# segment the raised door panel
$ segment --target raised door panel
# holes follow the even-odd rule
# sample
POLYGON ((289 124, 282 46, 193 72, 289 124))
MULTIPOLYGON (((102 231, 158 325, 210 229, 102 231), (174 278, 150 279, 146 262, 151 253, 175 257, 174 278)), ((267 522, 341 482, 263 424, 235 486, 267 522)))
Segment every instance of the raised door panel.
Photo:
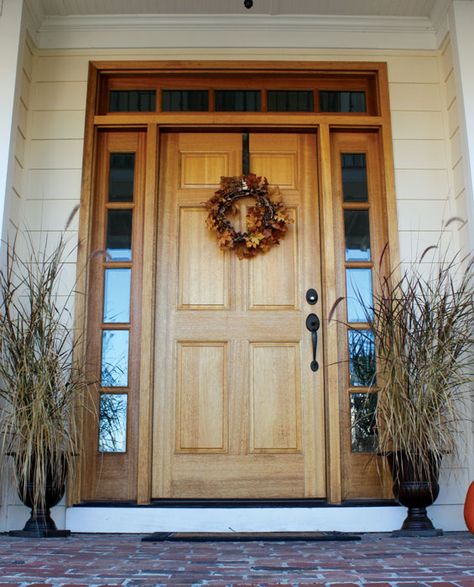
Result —
POLYGON ((252 260, 252 264, 248 266, 249 278, 249 308, 256 310, 266 310, 270 311, 281 310, 296 310, 300 304, 297 297, 300 284, 297 240, 298 226, 297 208, 289 208, 288 210, 293 221, 287 234, 280 244, 272 249, 271 254, 258 256, 252 260))
POLYGON ((261 343, 251 343, 249 356, 251 380, 250 399, 251 411, 251 452, 298 452, 301 448, 301 411, 299 377, 299 349, 297 344, 261 343))
POLYGON ((228 414, 226 370, 226 345, 219 343, 180 343, 178 347, 177 384, 177 395, 176 452, 225 452, 227 448, 227 418, 228 414))
POLYGON ((222 309, 229 306, 229 258, 220 251, 216 245, 215 239, 204 229, 207 213, 202 207, 184 207, 179 208, 179 242, 178 261, 179 265, 178 304, 178 309, 222 309))

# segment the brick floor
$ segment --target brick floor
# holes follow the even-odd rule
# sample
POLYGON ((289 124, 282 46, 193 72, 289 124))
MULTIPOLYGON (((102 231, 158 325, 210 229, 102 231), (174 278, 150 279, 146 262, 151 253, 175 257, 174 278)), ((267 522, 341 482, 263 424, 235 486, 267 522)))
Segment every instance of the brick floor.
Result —
POLYGON ((371 587, 409 587, 422 586, 445 587, 474 587, 474 535, 458 532, 435 538, 393 538, 387 534, 364 534, 360 542, 315 542, 177 543, 143 543, 138 535, 77 534, 65 539, 22 539, 0 535, 0 587, 66 586, 71 587, 139 587, 166 585, 322 585, 334 587, 366 586, 371 587))

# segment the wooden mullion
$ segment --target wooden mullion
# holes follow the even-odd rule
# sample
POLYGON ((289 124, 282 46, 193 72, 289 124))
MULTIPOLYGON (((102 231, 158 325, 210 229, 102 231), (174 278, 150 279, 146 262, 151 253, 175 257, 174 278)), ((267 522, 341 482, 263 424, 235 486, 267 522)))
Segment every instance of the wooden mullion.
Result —
MULTIPOLYGON (((327 465, 327 484, 328 502, 333 503, 340 503, 342 494, 340 429, 339 400, 340 375, 339 360, 338 326, 333 324, 327 328, 323 350, 324 360, 326 399, 326 412, 327 434, 326 445, 327 465), (327 392, 332 389, 332 393, 327 392)), ((335 249, 333 191, 331 172, 331 154, 329 125, 325 124, 319 127, 320 186, 321 190, 321 212, 322 256, 324 303, 324 308, 330 308, 337 298, 336 268, 335 249)))
POLYGON ((369 210, 371 206, 369 202, 343 202, 342 205, 343 210, 359 210, 363 211, 365 210, 369 210))
POLYGON ((131 327, 131 323, 129 322, 125 323, 115 322, 105 323, 107 322, 102 322, 99 327, 100 331, 109 330, 117 330, 124 331, 129 330, 130 332, 131 327))
POLYGON ((146 156, 146 171, 144 201, 143 252, 142 260, 141 315, 141 350, 138 427, 137 503, 149 503, 151 496, 152 460, 153 453, 152 446, 152 426, 154 379, 154 361, 155 335, 153 314, 150 310, 155 307, 156 255, 157 230, 158 182, 159 132, 157 125, 149 124, 147 131, 146 156))
POLYGON ((372 269, 374 265, 373 261, 346 261, 345 263, 345 267, 346 269, 359 268, 365 268, 372 269))
POLYGON ((105 205, 105 209, 126 210, 133 210, 135 207, 135 203, 131 201, 132 202, 106 202, 105 205))

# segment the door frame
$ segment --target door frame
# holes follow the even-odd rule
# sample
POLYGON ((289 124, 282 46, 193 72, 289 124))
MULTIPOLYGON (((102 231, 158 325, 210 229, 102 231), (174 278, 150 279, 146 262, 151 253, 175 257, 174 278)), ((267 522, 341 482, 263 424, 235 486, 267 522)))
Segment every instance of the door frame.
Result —
MULTIPOLYGON (((320 202, 320 230, 323 237, 321 244, 323 293, 326 301, 323 306, 328 308, 337 296, 333 198, 332 200, 331 134, 332 130, 375 130, 379 135, 387 217, 386 229, 392 265, 398 262, 398 236, 392 141, 388 89, 387 64, 382 62, 202 61, 114 61, 110 62, 90 62, 86 114, 79 236, 81 245, 78 255, 78 291, 86 293, 89 287, 87 271, 80 270, 87 265, 90 253, 96 162, 96 148, 100 131, 111 129, 144 129, 147 135, 143 219, 143 250, 140 341, 141 355, 138 418, 136 501, 142 504, 149 503, 151 496, 152 434, 154 370, 154 322, 148 319, 149 308, 155 306, 155 293, 158 191, 160 129, 255 129, 317 132, 320 202), (375 114, 315 113, 247 113, 243 112, 103 113, 103 89, 114 76, 155 75, 179 74, 183 76, 211 75, 217 73, 234 74, 233 83, 250 76, 304 76, 339 75, 350 80, 362 76, 372 76, 375 107, 375 114)), ((326 394, 326 459, 327 499, 329 503, 341 503, 341 441, 339 393, 326 394)), ((340 339, 337 328, 331 326, 326 330, 323 352, 325 389, 340 389, 341 383, 338 365, 340 339)), ((86 353, 88 307, 85 294, 76 297, 75 327, 83 342, 78 351, 79 360, 85 361, 86 353)), ((70 489, 70 502, 79 502, 81 498, 81 476, 85 474, 86 459, 82 458, 78 480, 70 489)))

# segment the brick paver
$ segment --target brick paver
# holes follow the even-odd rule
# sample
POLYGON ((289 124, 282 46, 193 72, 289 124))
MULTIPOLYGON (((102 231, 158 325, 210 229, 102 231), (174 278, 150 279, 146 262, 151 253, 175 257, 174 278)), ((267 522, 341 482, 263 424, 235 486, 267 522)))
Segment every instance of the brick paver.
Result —
POLYGON ((143 543, 138 535, 77 534, 65 539, 22 539, 0 535, 0 587, 66 586, 71 587, 145 587, 155 585, 231 585, 235 586, 262 585, 324 585, 334 587, 366 586, 371 587, 474 587, 474 535, 458 532, 435 538, 393 538, 387 534, 364 534, 360 542, 265 542, 261 541, 240 543, 143 543))

